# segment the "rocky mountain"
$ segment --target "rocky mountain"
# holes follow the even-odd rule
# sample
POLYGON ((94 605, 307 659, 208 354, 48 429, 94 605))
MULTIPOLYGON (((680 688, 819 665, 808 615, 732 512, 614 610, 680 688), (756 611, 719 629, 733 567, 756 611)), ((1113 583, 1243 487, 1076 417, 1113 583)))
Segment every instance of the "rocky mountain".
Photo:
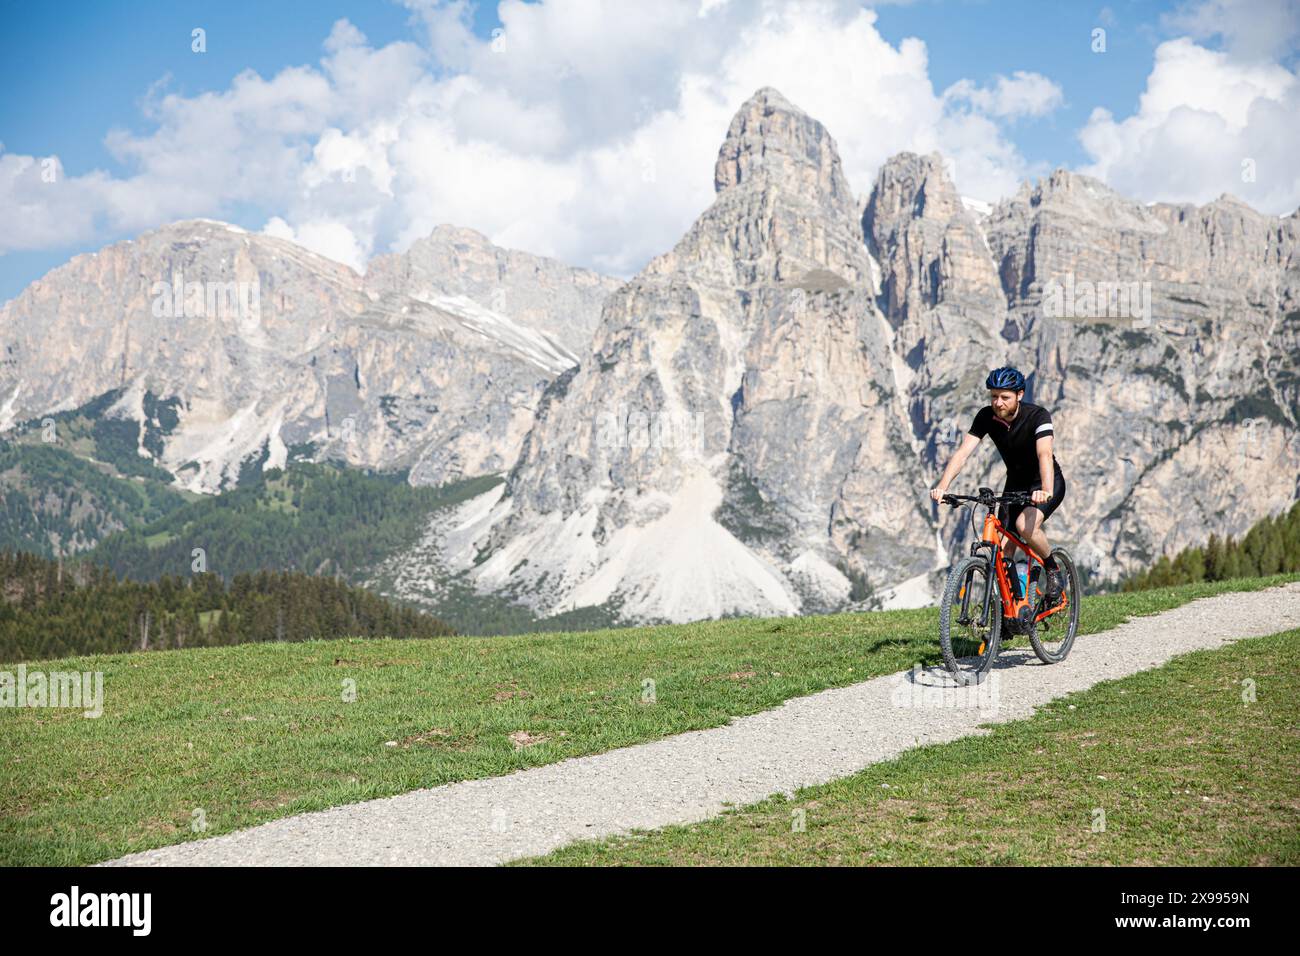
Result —
MULTIPOLYGON (((1201 207, 1137 203, 1086 177, 1061 171, 990 208, 958 196, 938 155, 899 154, 881 168, 864 208, 855 205, 830 133, 775 91, 764 87, 738 109, 717 156, 714 201, 677 245, 607 299, 588 354, 547 388, 508 480, 432 531, 418 563, 456 573, 480 591, 507 595, 545 615, 598 606, 639 621, 929 603, 970 533, 966 515, 935 510, 926 493, 987 395, 983 377, 995 365, 1015 364, 1030 377, 1027 399, 1052 408, 1068 497, 1048 528, 1094 578, 1112 576, 1216 532, 1229 534, 1287 506, 1300 492, 1300 439, 1296 365, 1300 358, 1300 214, 1269 218, 1228 196, 1201 207)), ((963 489, 1002 484, 1003 466, 989 442, 958 480, 963 489)))
POLYGON ((464 297, 548 336, 572 355, 582 355, 588 350, 604 301, 622 282, 586 269, 570 267, 556 260, 495 246, 484 235, 472 229, 443 224, 435 228, 430 236, 417 241, 404 253, 377 256, 367 265, 366 288, 382 292, 396 292, 428 300, 430 294, 464 297))
POLYGON ((607 302, 589 360, 551 386, 518 462, 494 507, 448 537, 449 565, 472 563, 471 576, 482 589, 507 590, 544 613, 614 602, 626 617, 679 620, 733 613, 784 613, 839 606, 928 571, 939 561, 934 527, 914 492, 925 480, 900 387, 894 333, 877 308, 872 258, 862 238, 859 214, 829 133, 771 89, 764 89, 736 113, 715 165, 716 200, 672 251, 656 259, 607 302))
MULTIPOLYGON (((285 242, 204 221, 177 224, 69 262, 0 310, 0 428, 47 419, 91 454, 164 469, 193 491, 229 487, 243 470, 301 454, 389 470, 408 469, 415 485, 502 474, 507 480, 432 518, 415 545, 372 568, 371 586, 437 608, 454 599, 459 621, 472 619, 478 598, 512 628, 518 613, 559 621, 671 620, 929 604, 971 535, 966 514, 936 509, 926 493, 986 398, 987 369, 1012 363, 1028 374, 1028 399, 1052 409, 1068 496, 1048 528, 1097 582, 1285 510, 1300 492, 1300 215, 1264 216, 1228 195, 1202 206, 1139 203, 1064 169, 991 206, 958 195, 939 155, 898 154, 883 165, 863 202, 854 198, 829 131, 773 89, 763 87, 737 110, 716 157, 713 201, 675 246, 626 283, 494 246, 475 232, 443 225, 403 254, 376 258, 364 277, 285 242), (234 312, 205 304, 214 293, 234 297, 234 312), (197 310, 184 283, 197 281, 197 310)), ((958 491, 1002 483, 1004 467, 988 442, 958 479, 958 491)))
POLYGON ((135 424, 135 449, 193 491, 211 492, 234 485, 247 464, 281 465, 291 452, 385 470, 409 469, 413 484, 436 484, 506 469, 514 462, 538 397, 554 377, 577 362, 571 347, 586 341, 603 298, 617 281, 534 256, 498 249, 474 231, 440 227, 406 254, 381 257, 366 277, 286 241, 203 219, 174 224, 74 259, 31 285, 0 311, 0 431, 96 404, 105 419, 135 424))
POLYGON ((1239 535, 1262 517, 1282 513, 1300 493, 1300 210, 1285 218, 1265 216, 1227 194, 1203 206, 1138 203, 1121 197, 1095 179, 1061 171, 995 207, 988 224, 988 237, 1007 297, 1008 336, 1020 345, 1040 403, 1059 410, 1056 442, 1076 492, 1060 528, 1086 562, 1107 574, 1143 567, 1161 555, 1204 542, 1211 533, 1239 535), (1101 289, 1130 287, 1144 304, 1119 324, 1077 314, 1062 316, 1051 290, 1074 285, 1076 306, 1097 291, 1096 313, 1102 313, 1101 289))

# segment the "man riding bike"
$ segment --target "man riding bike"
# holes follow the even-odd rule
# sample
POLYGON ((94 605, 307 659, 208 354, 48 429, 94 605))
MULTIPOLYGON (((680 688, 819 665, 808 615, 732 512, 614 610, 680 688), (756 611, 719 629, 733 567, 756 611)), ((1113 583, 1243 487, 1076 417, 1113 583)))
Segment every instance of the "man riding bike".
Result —
MULTIPOLYGON (((1007 477, 1003 491, 1030 491, 1032 505, 1000 505, 998 518, 1006 528, 1014 527, 1021 538, 1046 558, 1047 579, 1044 596, 1047 608, 1056 605, 1061 599, 1064 583, 1042 525, 1061 503, 1066 487, 1064 476, 1053 452, 1053 430, 1050 412, 1044 407, 1022 401, 1026 379, 1016 368, 1000 367, 992 371, 985 381, 992 401, 978 412, 967 434, 947 465, 936 487, 931 490, 931 498, 938 502, 984 436, 991 436, 1007 468, 1007 477), (1052 491, 1044 490, 1050 483, 1052 491)), ((1019 548, 1012 542, 1008 542, 1009 555, 1019 548)))

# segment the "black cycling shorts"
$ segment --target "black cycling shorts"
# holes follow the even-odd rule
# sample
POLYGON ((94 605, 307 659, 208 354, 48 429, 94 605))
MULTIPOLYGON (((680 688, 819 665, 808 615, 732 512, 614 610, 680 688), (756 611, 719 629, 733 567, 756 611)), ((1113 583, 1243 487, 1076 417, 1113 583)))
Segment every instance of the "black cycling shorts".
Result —
MULTIPOLYGON (((1031 504, 1025 505, 1004 503, 999 506, 998 517, 1004 527, 1011 531, 1016 531, 1015 522, 1021 512, 1028 507, 1037 508, 1042 514, 1044 523, 1060 504, 1065 495, 1066 483, 1063 474, 1056 473, 1052 497, 1048 501, 1035 505, 1031 504)), ((1033 491, 1041 488, 1041 481, 1036 481, 1028 486, 1004 486, 1003 493, 1011 491, 1033 491)))

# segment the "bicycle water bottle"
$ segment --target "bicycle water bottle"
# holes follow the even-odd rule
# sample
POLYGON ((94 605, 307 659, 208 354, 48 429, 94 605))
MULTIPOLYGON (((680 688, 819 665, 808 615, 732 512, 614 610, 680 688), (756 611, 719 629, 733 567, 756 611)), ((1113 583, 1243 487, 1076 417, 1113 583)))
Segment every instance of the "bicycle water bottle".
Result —
POLYGON ((1023 597, 1027 595, 1027 587, 1028 565, 1027 561, 1022 559, 1017 559, 1015 563, 1015 579, 1018 587, 1017 598, 1023 597))

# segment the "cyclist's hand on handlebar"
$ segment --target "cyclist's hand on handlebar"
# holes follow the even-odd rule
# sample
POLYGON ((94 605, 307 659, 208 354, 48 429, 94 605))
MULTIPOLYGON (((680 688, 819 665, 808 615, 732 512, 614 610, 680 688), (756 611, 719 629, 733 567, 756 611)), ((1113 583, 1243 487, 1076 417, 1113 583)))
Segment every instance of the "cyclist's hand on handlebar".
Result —
POLYGON ((930 490, 930 497, 937 502, 941 501, 944 495, 946 490, 939 487, 935 487, 930 490))
POLYGON ((1049 500, 1052 496, 1051 492, 1042 489, 1038 489, 1031 492, 1031 500, 1033 504, 1040 504, 1049 500))

